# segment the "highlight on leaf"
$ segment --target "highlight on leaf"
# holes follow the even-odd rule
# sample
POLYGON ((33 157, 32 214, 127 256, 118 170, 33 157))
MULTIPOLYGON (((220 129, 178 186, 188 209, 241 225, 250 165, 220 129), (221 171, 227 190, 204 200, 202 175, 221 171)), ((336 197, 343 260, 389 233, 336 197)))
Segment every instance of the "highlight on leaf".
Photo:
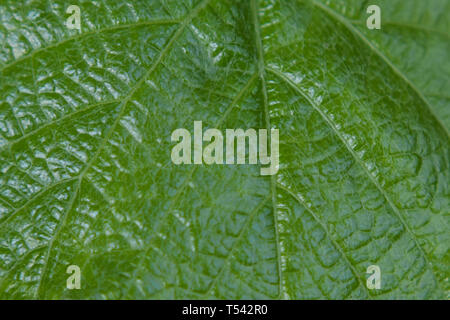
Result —
POLYGON ((15 0, 4 0, 0 6, 0 299, 446 299, 449 292, 449 143, 450 111, 448 98, 450 74, 448 12, 449 0, 375 0, 381 12, 380 28, 367 29, 368 1, 352 0, 218 0, 78 1, 81 23, 66 25, 68 1, 31 1, 25 6, 15 0), (171 161, 172 133, 179 128, 191 128, 194 121, 202 121, 203 129, 251 128, 279 132, 279 164, 275 175, 260 175, 266 163, 176 164, 171 161))

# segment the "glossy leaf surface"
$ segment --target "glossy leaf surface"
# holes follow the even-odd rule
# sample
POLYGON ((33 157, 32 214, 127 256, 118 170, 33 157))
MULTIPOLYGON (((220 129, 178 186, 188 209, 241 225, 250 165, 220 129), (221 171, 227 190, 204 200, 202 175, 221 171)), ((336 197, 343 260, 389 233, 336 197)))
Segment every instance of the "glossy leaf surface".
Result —
POLYGON ((66 29, 66 1, 28 1, 26 5, 13 0, 0 3, 0 298, 92 299, 225 298, 342 299, 447 298, 449 290, 449 135, 449 0, 374 1, 382 10, 381 30, 368 30, 365 25, 367 1, 297 1, 291 0, 207 1, 80 1, 82 31, 66 29), (193 120, 202 120, 204 128, 278 128, 280 132, 280 170, 276 176, 261 176, 258 165, 174 165, 171 161, 171 133, 178 128, 193 130, 193 120), (67 290, 67 266, 78 265, 81 270, 81 290, 67 290), (381 289, 369 290, 366 285, 368 265, 378 265, 381 270, 381 289))

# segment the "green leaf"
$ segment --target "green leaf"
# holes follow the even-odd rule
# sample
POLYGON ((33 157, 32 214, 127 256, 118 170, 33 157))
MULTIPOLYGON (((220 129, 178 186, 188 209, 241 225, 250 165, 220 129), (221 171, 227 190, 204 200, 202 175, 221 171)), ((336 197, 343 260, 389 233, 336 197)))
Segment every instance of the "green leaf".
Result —
POLYGON ((38 298, 55 299, 201 298, 372 299, 446 299, 449 293, 449 126, 449 0, 372 1, 381 7, 381 30, 368 30, 365 25, 367 1, 299 1, 295 0, 201 1, 80 1, 81 31, 66 28, 68 1, 32 1, 25 6, 13 0, 5 0, 0 6, 0 297, 8 299, 38 298), (194 120, 203 120, 203 128, 278 128, 280 133, 280 169, 275 176, 260 176, 259 165, 174 165, 171 161, 171 133, 178 128, 192 129, 194 120), (66 288, 68 265, 78 265, 81 270, 81 290, 66 288), (381 289, 367 289, 367 266, 378 265, 381 271, 381 289))

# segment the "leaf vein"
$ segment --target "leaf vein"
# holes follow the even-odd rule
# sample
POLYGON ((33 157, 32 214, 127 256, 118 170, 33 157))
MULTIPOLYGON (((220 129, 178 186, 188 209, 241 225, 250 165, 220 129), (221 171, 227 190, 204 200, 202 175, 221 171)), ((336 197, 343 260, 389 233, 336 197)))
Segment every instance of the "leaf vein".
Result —
MULTIPOLYGON (((389 206, 410 235, 419 251, 420 251, 427 265, 430 269, 435 279, 437 279, 434 269, 430 266, 431 264, 426 253, 420 244, 417 237, 390 198, 385 190, 381 186, 376 179, 370 172, 361 159, 357 155, 344 138, 334 123, 303 90, 296 85, 286 76, 280 71, 267 67, 267 70, 274 74, 306 99, 311 106, 316 110, 325 121, 330 128, 344 145, 356 162, 363 170, 369 179, 375 186, 383 196, 389 206)), ((438 281, 436 281, 438 288, 442 291, 438 281)))
POLYGON ((283 190, 299 203, 301 205, 305 208, 305 209, 323 229, 330 240, 343 258, 346 263, 350 268, 352 272, 355 276, 360 286, 364 288, 364 290, 369 298, 371 297, 358 272, 355 267, 350 261, 342 247, 339 244, 331 235, 326 225, 319 218, 309 207, 306 203, 302 200, 292 191, 290 189, 279 183, 277 183, 277 187, 283 190))
POLYGON ((447 138, 450 138, 450 134, 446 127, 441 120, 436 114, 428 101, 424 95, 416 86, 400 69, 396 67, 388 57, 383 53, 360 31, 350 22, 343 16, 334 10, 327 6, 320 3, 315 0, 310 0, 314 6, 320 9, 324 12, 329 16, 333 18, 343 25, 351 32, 355 35, 364 43, 379 57, 390 67, 392 71, 404 81, 408 84, 408 85, 417 95, 423 102, 427 108, 431 115, 441 128, 446 134, 447 138))
POLYGON ((40 52, 46 51, 72 41, 77 40, 93 35, 99 34, 110 31, 125 29, 146 25, 153 25, 176 24, 181 22, 175 19, 168 19, 166 20, 143 21, 134 23, 126 24, 113 25, 113 26, 97 29, 82 33, 69 37, 57 42, 51 43, 49 45, 35 49, 13 61, 4 65, 0 69, 0 73, 14 66, 22 61, 26 60, 34 56, 40 52))
POLYGON ((194 8, 190 14, 189 13, 165 46, 154 63, 151 66, 144 76, 137 82, 127 95, 121 104, 120 110, 110 129, 108 131, 93 157, 91 159, 87 164, 81 173, 78 180, 77 186, 69 203, 64 215, 59 222, 56 232, 49 244, 48 250, 45 259, 43 270, 40 277, 36 292, 36 297, 41 297, 41 292, 42 284, 48 272, 48 263, 54 243, 68 218, 70 212, 71 212, 76 196, 79 192, 83 178, 86 173, 100 154, 110 137, 113 133, 122 116, 126 109, 127 104, 134 94, 142 85, 148 77, 156 68, 160 64, 162 60, 168 53, 175 42, 181 35, 185 28, 201 9, 207 4, 209 0, 203 0, 199 5, 194 8))

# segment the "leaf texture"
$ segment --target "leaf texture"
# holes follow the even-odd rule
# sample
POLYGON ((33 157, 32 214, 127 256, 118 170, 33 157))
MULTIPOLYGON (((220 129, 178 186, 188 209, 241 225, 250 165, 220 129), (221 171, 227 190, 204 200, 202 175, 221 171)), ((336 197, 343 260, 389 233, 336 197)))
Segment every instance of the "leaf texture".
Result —
POLYGON ((449 293, 449 119, 448 96, 450 67, 448 1, 374 1, 382 10, 382 30, 368 30, 365 26, 367 1, 334 1, 260 0, 238 1, 80 1, 82 32, 65 28, 66 1, 28 1, 26 6, 11 0, 0 5, 0 297, 8 299, 189 299, 212 298, 247 299, 446 299, 449 293), (278 128, 280 132, 280 170, 276 176, 261 176, 256 165, 174 165, 170 158, 172 131, 178 128, 192 128, 194 120, 202 120, 205 128, 278 128), (82 290, 66 290, 67 265, 81 266, 82 290), (367 266, 379 264, 382 274, 382 289, 366 289, 367 266))

